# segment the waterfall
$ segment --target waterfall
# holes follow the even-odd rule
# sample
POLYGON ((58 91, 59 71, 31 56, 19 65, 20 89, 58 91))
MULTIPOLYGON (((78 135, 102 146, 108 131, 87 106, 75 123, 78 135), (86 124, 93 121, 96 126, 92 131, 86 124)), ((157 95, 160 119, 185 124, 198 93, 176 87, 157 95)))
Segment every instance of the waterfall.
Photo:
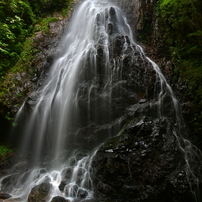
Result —
MULTIPOLYGON (((69 200, 88 198, 93 198, 93 185, 91 177, 91 163, 98 147, 107 139, 118 134, 124 123, 124 109, 133 104, 149 99, 157 99, 159 108, 158 115, 164 117, 163 105, 167 97, 171 108, 171 113, 175 117, 179 134, 183 126, 178 102, 171 88, 157 65, 147 57, 141 47, 134 42, 131 29, 124 15, 118 6, 107 0, 85 0, 78 7, 72 17, 65 34, 58 48, 57 56, 49 71, 46 79, 41 87, 27 99, 17 114, 16 120, 20 133, 18 137, 21 141, 19 147, 23 155, 23 161, 27 163, 27 170, 22 170, 1 179, 1 188, 11 194, 14 199, 27 202, 30 191, 35 187, 45 182, 50 186, 50 190, 45 200, 50 202, 54 196, 61 196, 69 200), (134 64, 134 71, 126 73, 128 64, 134 64), (155 79, 153 86, 148 86, 148 81, 151 77, 155 79), (12 179, 14 184, 4 183, 12 179)), ((179 145, 182 149, 189 165, 187 151, 181 142, 183 137, 176 135, 179 140, 179 145)), ((186 141, 187 148, 192 144, 186 141)))

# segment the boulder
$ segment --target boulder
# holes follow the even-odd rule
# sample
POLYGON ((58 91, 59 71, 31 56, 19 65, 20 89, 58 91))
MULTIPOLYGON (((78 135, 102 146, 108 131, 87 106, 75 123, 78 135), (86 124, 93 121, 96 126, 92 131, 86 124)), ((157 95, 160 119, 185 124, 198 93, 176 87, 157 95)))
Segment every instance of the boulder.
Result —
POLYGON ((0 192, 0 199, 7 199, 12 197, 10 194, 2 192, 0 192))
POLYGON ((70 201, 60 196, 56 196, 52 198, 51 202, 70 202, 70 201))
POLYGON ((48 182, 45 182, 41 183, 42 184, 36 186, 33 188, 32 189, 30 193, 28 198, 28 202, 45 202, 47 198, 51 188, 51 184, 48 182))

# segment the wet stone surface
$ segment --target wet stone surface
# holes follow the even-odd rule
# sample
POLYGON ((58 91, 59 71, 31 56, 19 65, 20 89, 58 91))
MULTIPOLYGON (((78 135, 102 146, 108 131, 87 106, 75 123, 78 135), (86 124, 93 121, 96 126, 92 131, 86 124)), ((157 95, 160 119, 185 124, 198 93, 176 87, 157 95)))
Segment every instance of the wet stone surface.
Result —
POLYGON ((28 198, 28 202, 42 202, 46 201, 46 197, 47 197, 49 193, 51 188, 51 184, 49 182, 45 182, 33 188, 32 189, 30 193, 28 198))
POLYGON ((12 197, 10 194, 2 192, 0 192, 0 199, 7 199, 12 197))
POLYGON ((55 196, 57 197, 53 197, 51 201, 52 202, 70 202, 70 201, 60 196, 55 196))
POLYGON ((157 118, 151 117, 152 111, 153 109, 148 110, 142 118, 137 116, 126 124, 122 134, 114 137, 105 142, 103 146, 98 151, 93 162, 93 169, 94 167, 93 177, 95 188, 95 195, 99 201, 104 202, 110 201, 115 202, 129 201, 148 202, 160 202, 164 201, 169 202, 188 202, 195 201, 194 196, 191 192, 191 189, 196 189, 197 186, 194 178, 190 177, 191 176, 186 168, 183 153, 179 150, 178 141, 173 133, 173 121, 165 117, 157 118), (189 176, 189 180, 187 180, 187 176, 189 176), (190 188, 190 183, 192 184, 190 188))

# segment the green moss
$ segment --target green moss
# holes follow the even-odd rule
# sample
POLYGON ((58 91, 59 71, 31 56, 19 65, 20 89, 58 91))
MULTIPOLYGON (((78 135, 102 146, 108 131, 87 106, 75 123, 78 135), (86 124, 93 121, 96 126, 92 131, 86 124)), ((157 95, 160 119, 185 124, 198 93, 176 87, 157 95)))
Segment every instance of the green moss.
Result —
POLYGON ((45 33, 46 34, 50 33, 49 32, 49 27, 50 29, 49 24, 49 23, 58 21, 58 19, 54 17, 49 17, 41 19, 35 26, 34 31, 35 32, 42 31, 42 29, 45 33))
POLYGON ((67 15, 68 10, 69 12, 69 8, 68 7, 60 11, 60 13, 62 17, 66 17, 67 15))
POLYGON ((38 51, 38 50, 33 47, 33 39, 31 38, 27 38, 24 43, 23 45, 23 49, 21 54, 20 57, 20 58, 16 64, 11 68, 11 72, 15 73, 18 72, 23 72, 27 70, 27 69, 30 65, 30 63, 38 51))
POLYGON ((191 121, 191 125, 195 131, 194 133, 201 135, 202 129, 202 117, 201 113, 202 109, 202 57, 202 15, 201 11, 202 7, 202 0, 160 0, 158 7, 158 19, 160 32, 164 34, 164 46, 167 48, 164 48, 164 55, 167 55, 175 64, 176 70, 174 70, 174 74, 173 81, 177 83, 179 79, 186 84, 187 88, 184 93, 186 99, 191 101, 194 107, 194 115, 191 121))
POLYGON ((34 32, 43 30, 47 35, 49 31, 49 23, 57 21, 59 19, 52 17, 41 18, 48 15, 56 11, 61 12, 69 8, 69 4, 73 0, 23 0, 14 0, 6 1, 0 0, 0 12, 1 16, 0 23, 0 61, 1 59, 0 68, 0 81, 6 79, 6 75, 15 65, 14 72, 16 67, 19 71, 23 71, 27 63, 32 54, 29 53, 28 49, 30 50, 32 49, 24 47, 28 44, 26 38, 31 36, 34 32), (24 65, 20 64, 25 60, 26 62, 24 65), (22 66, 23 70, 20 70, 22 66), (37 20, 38 24, 36 25, 37 20), (16 66, 16 62, 18 63, 16 66), (24 58, 29 57, 26 59, 24 58))
MULTIPOLYGON (((9 105, 8 98, 18 85, 18 81, 16 79, 16 72, 22 73, 23 72, 29 73, 26 75, 30 75, 30 79, 35 73, 35 71, 31 64, 36 55, 40 51, 35 48, 34 41, 34 37, 31 37, 37 32, 42 32, 45 34, 49 34, 49 25, 51 22, 55 22, 59 20, 58 18, 52 16, 51 12, 59 9, 57 8, 52 8, 48 10, 48 11, 44 13, 50 17, 41 17, 45 15, 40 15, 40 11, 47 8, 47 6, 43 8, 43 5, 51 1, 47 0, 42 2, 41 8, 39 2, 30 2, 30 10, 32 7, 33 12, 37 14, 36 18, 33 20, 26 21, 27 25, 30 29, 29 28, 29 33, 24 33, 23 35, 19 35, 12 30, 8 25, 4 23, 5 27, 0 26, 0 35, 6 37, 0 38, 0 57, 1 61, 0 68, 0 102, 4 105, 9 105), (9 40, 5 41, 7 35, 9 36, 9 40), (33 30, 29 27, 34 27, 33 30), (35 22, 35 26, 33 26, 35 22)), ((54 5, 60 4, 60 12, 62 12, 64 16, 67 15, 67 11, 69 8, 68 3, 72 1, 59 1, 54 0, 54 5), (65 10, 63 7, 65 4, 65 10)), ((0 0, 0 13, 4 12, 5 8, 1 7, 2 0, 0 0)), ((19 0, 16 1, 12 0, 12 4, 16 6, 19 0)), ((22 97, 22 93, 18 93, 18 97, 22 97)), ((33 18, 34 14, 32 13, 28 15, 33 18)), ((7 7, 12 6, 4 3, 7 7)), ((7 13, 6 16, 12 14, 7 13)), ((15 10, 14 13, 19 11, 15 10)), ((52 6, 53 4, 48 5, 52 6)), ((1 26, 1 19, 0 24, 1 26)), ((21 23, 21 21, 18 22, 21 23)))
POLYGON ((101 149, 105 150, 114 148, 115 146, 115 144, 116 146, 120 139, 120 136, 116 136, 111 138, 110 138, 102 145, 101 149))
POLYGON ((197 96, 200 100, 202 96, 202 90, 201 92, 202 84, 202 57, 201 59, 202 51, 202 27, 201 23, 202 19, 202 15, 199 9, 202 5, 202 2, 199 0, 191 1, 193 0, 161 0, 159 6, 159 16, 160 28, 165 34, 165 43, 168 48, 168 54, 170 54, 174 60, 176 65, 180 72, 179 76, 188 83, 189 89, 194 95, 192 98, 196 101, 194 102, 197 103, 197 96))
POLYGON ((11 147, 4 145, 0 145, 0 160, 4 160, 8 155, 9 157, 9 153, 10 155, 13 151, 13 150, 9 148, 11 147))
POLYGON ((142 12, 145 14, 141 14, 143 19, 140 25, 141 25, 141 29, 138 30, 137 39, 139 41, 140 41, 145 44, 150 45, 151 45, 152 41, 152 37, 153 21, 152 23, 153 18, 153 14, 154 8, 152 10, 152 7, 148 6, 148 8, 144 8, 146 9, 142 12))

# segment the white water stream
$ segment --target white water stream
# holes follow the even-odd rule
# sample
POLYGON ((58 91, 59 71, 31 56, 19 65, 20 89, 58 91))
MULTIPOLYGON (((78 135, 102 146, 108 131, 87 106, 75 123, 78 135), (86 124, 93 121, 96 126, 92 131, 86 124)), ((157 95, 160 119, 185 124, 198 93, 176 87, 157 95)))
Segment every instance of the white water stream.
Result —
MULTIPOLYGON (((48 77, 44 84, 32 97, 36 100, 31 108, 31 112, 23 124, 22 139, 20 146, 22 152, 25 156, 25 162, 28 158, 29 169, 22 173, 17 172, 13 175, 15 180, 12 186, 8 184, 1 185, 2 189, 10 193, 14 199, 15 198, 22 202, 26 202, 29 194, 32 188, 44 182, 49 182, 51 186, 50 192, 46 200, 48 202, 55 196, 61 196, 70 200, 77 198, 91 198, 93 195, 93 184, 90 176, 92 159, 99 145, 112 135, 118 134, 122 120, 122 116, 114 117, 110 111, 113 98, 112 89, 120 85, 122 68, 121 61, 128 47, 139 52, 143 58, 151 63, 161 84, 161 89, 159 95, 159 111, 161 115, 161 105, 164 95, 168 94, 171 96, 175 110, 177 119, 178 129, 181 130, 181 121, 178 102, 171 88, 157 65, 147 57, 145 55, 141 47, 135 44, 130 27, 127 22, 126 18, 119 7, 107 0, 85 0, 79 6, 72 17, 65 35, 61 42, 58 55, 49 72, 48 77), (120 64, 111 64, 111 54, 109 44, 114 35, 124 36, 124 46, 120 53, 120 64), (92 133, 97 135, 93 138, 89 136, 89 125, 93 128, 92 133), (99 52, 100 47, 102 51, 102 61, 98 60, 99 52), (83 143, 90 138, 98 140, 88 142, 86 147, 83 143), (80 99, 84 100, 85 106, 81 106, 80 99), (98 133, 103 130, 105 134, 101 133, 97 138, 98 133), (102 70, 98 64, 102 62, 102 70), (85 140, 80 136, 86 136, 85 140), (63 188, 59 188, 62 182, 63 188)), ((20 119, 26 110, 26 102, 20 110, 16 119, 20 119)), ((186 148, 182 147, 186 159, 188 157, 186 148)), ((0 180, 3 181, 11 176, 5 176, 0 180)), ((186 141, 187 147, 191 147, 190 143, 186 141)), ((181 147, 180 140, 178 145, 181 147)))

